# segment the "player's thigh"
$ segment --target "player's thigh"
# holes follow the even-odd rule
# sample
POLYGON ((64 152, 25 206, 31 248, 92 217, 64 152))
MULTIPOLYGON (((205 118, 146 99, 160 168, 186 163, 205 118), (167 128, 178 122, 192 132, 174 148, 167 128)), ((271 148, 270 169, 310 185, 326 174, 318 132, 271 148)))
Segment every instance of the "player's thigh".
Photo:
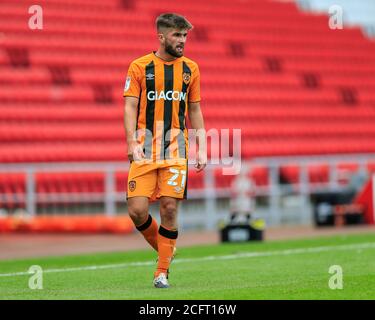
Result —
POLYGON ((178 199, 182 199, 186 197, 187 177, 187 161, 183 161, 185 162, 180 162, 165 166, 159 169, 158 174, 158 183, 159 193, 160 197, 170 197, 178 199))
POLYGON ((157 167, 153 164, 147 164, 132 162, 130 166, 128 178, 127 191, 127 199, 135 197, 145 197, 150 198, 154 192, 157 185, 157 167))

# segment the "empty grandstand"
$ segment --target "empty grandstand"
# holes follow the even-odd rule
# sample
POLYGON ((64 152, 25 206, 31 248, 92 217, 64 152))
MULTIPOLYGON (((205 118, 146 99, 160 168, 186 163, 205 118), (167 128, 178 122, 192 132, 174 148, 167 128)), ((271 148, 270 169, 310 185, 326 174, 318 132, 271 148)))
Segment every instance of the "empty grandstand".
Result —
MULTIPOLYGON (((225 0, 180 2, 165 0, 150 1, 144 0, 41 0, 37 2, 43 10, 43 29, 30 30, 28 20, 32 15, 28 11, 33 2, 26 0, 0 2, 0 203, 3 215, 13 216, 21 209, 31 215, 58 213, 106 213, 110 215, 126 213, 125 192, 127 173, 127 154, 123 124, 123 90, 127 68, 133 59, 156 48, 157 40, 154 30, 154 18, 163 11, 177 12, 189 17, 194 26, 186 47, 186 55, 201 64, 202 106, 207 129, 242 129, 242 161, 257 186, 258 211, 270 224, 291 223, 311 223, 313 209, 309 206, 311 193, 346 189, 353 174, 362 169, 371 173, 375 169, 375 133, 375 42, 366 36, 360 25, 347 25, 341 30, 328 28, 328 12, 305 10, 314 9, 313 0, 303 11, 297 3, 256 0, 233 0, 230 7, 225 0)), ((205 212, 203 227, 215 227, 218 219, 228 212, 229 192, 234 176, 223 175, 220 168, 212 166, 204 173, 189 172, 188 185, 192 203, 183 205, 182 227, 198 226, 191 221, 205 212)))

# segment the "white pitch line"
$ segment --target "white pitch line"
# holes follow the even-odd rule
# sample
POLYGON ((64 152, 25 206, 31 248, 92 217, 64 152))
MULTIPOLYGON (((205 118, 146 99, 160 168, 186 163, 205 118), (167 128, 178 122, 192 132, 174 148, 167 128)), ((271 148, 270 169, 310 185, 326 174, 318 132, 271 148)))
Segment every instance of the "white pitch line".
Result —
MULTIPOLYGON (((334 251, 339 250, 339 251, 375 248, 375 242, 371 242, 369 243, 363 243, 347 245, 329 246, 313 247, 293 249, 288 249, 276 251, 256 252, 247 252, 229 255, 215 256, 208 256, 197 258, 187 258, 175 259, 172 263, 200 262, 207 261, 230 260, 245 258, 265 257, 272 256, 283 256, 300 254, 311 253, 316 253, 328 251, 334 251)), ((132 267, 138 267, 155 265, 155 261, 147 261, 143 262, 133 262, 117 264, 97 265, 78 267, 55 269, 49 269, 43 270, 43 273, 57 273, 81 271, 87 271, 109 269, 114 269, 132 267)), ((8 273, 0 274, 0 277, 13 277, 34 274, 27 272, 17 272, 15 273, 8 273)))

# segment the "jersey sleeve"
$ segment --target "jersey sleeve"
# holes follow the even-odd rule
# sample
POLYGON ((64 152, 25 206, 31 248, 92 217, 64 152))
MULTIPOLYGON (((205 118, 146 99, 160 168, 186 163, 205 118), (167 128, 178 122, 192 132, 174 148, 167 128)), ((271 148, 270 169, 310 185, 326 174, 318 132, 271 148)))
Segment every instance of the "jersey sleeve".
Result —
POLYGON ((125 84, 123 96, 125 97, 128 96, 140 97, 141 87, 141 76, 139 70, 139 69, 135 63, 131 63, 129 67, 125 84))
POLYGON ((200 72, 198 67, 197 65, 194 71, 193 70, 192 78, 190 86, 188 101, 188 102, 192 103, 194 102, 198 102, 201 100, 200 93, 200 72))

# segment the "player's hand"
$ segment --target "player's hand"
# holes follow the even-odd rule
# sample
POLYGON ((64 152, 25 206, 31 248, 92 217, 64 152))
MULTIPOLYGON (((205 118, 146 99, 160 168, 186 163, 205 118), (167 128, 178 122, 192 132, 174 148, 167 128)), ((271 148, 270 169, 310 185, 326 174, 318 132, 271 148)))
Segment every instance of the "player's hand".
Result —
POLYGON ((203 151, 198 151, 197 158, 197 163, 195 165, 196 170, 197 168, 197 172, 199 172, 203 170, 206 167, 207 163, 207 153, 203 151))
POLYGON ((140 144, 136 141, 132 141, 128 146, 128 157, 130 161, 130 162, 135 161, 139 161, 145 158, 145 155, 143 151, 142 145, 140 144))

